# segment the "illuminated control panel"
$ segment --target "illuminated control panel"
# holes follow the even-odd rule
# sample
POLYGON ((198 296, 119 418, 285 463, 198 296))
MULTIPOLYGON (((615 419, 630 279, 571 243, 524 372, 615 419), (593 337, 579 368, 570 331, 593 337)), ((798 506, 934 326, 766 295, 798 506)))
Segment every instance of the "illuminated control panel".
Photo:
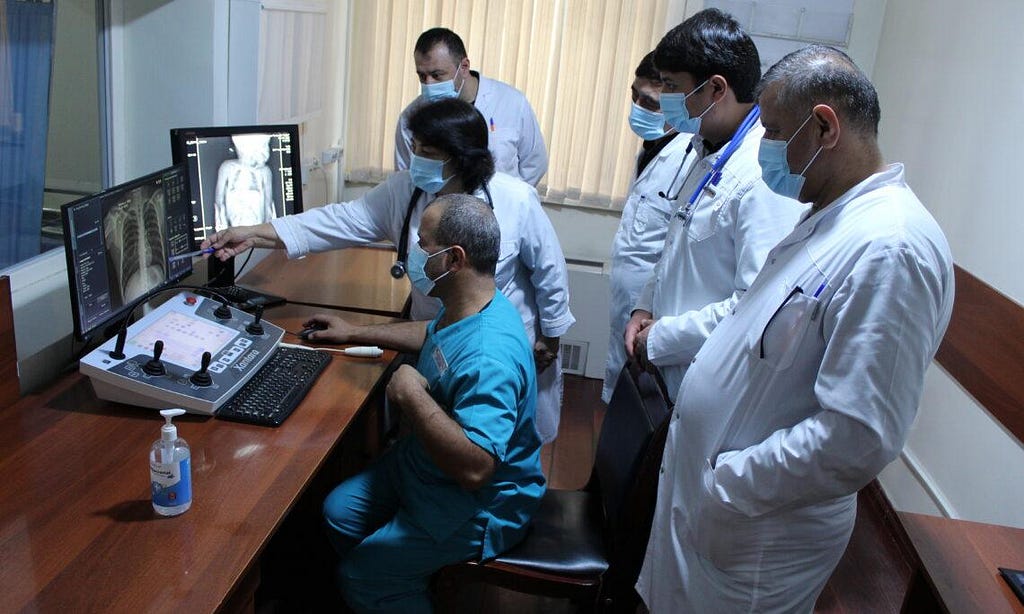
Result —
POLYGON ((216 301, 183 291, 130 326, 127 331, 122 358, 115 358, 116 337, 112 338, 80 360, 80 371, 89 377, 99 398, 143 407, 160 408, 180 407, 192 413, 212 414, 236 392, 270 358, 284 334, 284 329, 262 320, 262 334, 252 334, 248 329, 255 316, 231 307, 227 319, 214 314, 220 304, 216 301), (210 360, 204 371, 211 377, 193 377, 203 370, 203 355, 210 352, 210 360))

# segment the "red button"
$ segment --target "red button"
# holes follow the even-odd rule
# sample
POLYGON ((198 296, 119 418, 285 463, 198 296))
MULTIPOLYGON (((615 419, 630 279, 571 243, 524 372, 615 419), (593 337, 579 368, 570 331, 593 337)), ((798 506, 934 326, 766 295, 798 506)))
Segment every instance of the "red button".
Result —
POLYGON ((197 300, 195 296, 189 295, 185 298, 185 303, 190 306, 192 306, 196 304, 197 300))

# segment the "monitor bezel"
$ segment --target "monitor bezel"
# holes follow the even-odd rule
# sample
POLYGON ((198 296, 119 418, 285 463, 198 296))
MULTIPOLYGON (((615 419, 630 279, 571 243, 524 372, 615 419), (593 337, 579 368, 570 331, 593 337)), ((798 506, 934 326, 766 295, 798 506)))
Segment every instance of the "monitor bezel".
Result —
MULTIPOLYGON (((174 164, 173 165, 121 184, 116 185, 91 195, 74 200, 61 206, 61 220, 63 231, 65 256, 69 286, 69 296, 71 303, 75 339, 82 341, 89 341, 97 330, 107 329, 122 320, 135 301, 130 301, 113 311, 102 321, 88 328, 84 328, 80 306, 79 281, 76 274, 76 261, 72 254, 71 243, 72 237, 69 216, 70 209, 89 201, 106 197, 116 192, 130 190, 176 170, 182 171, 188 189, 189 174, 186 164, 174 164)), ((190 259, 187 267, 180 273, 172 275, 168 268, 169 277, 146 293, 151 294, 175 285, 193 273, 193 267, 190 259)))
MULTIPOLYGON (((190 182, 193 180, 191 167, 187 163, 187 153, 186 140, 192 136, 211 138, 221 138, 241 134, 261 134, 277 132, 285 132, 289 134, 290 145, 292 150, 291 165, 293 181, 293 199, 290 211, 286 202, 283 215, 300 214, 303 210, 301 150, 299 140, 300 125, 296 124, 258 124, 256 125, 237 125, 171 128, 170 133, 172 159, 175 164, 186 164, 190 182)), ((223 262, 214 258, 207 258, 207 285, 212 287, 231 285, 235 280, 234 257, 223 262)), ((192 233, 193 249, 199 249, 195 237, 197 229, 193 226, 192 233)), ((193 206, 192 215, 197 215, 193 206)))

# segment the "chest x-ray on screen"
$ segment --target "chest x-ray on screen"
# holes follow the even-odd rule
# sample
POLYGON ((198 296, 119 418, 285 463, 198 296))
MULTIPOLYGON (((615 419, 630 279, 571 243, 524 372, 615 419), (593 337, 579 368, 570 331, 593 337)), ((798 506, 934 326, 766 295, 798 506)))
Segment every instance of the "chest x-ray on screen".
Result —
POLYGON ((114 300, 115 304, 125 304, 141 296, 167 279, 165 203, 163 190, 158 186, 144 186, 131 191, 128 198, 111 203, 104 216, 103 228, 107 251, 109 278, 111 293, 120 293, 119 300, 114 300))

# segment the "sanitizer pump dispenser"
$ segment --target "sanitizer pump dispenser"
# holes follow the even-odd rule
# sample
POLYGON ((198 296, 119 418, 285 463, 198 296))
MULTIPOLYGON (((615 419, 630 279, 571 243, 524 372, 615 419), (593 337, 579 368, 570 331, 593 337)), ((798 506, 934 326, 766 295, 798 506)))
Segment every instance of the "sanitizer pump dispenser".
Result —
POLYGON ((168 409, 159 411, 166 421, 161 430, 161 438, 152 445, 149 456, 153 507, 158 514, 165 516, 173 516, 181 514, 190 508, 192 500, 190 449, 185 440, 178 437, 176 428, 172 423, 172 418, 187 413, 182 409, 168 409))

